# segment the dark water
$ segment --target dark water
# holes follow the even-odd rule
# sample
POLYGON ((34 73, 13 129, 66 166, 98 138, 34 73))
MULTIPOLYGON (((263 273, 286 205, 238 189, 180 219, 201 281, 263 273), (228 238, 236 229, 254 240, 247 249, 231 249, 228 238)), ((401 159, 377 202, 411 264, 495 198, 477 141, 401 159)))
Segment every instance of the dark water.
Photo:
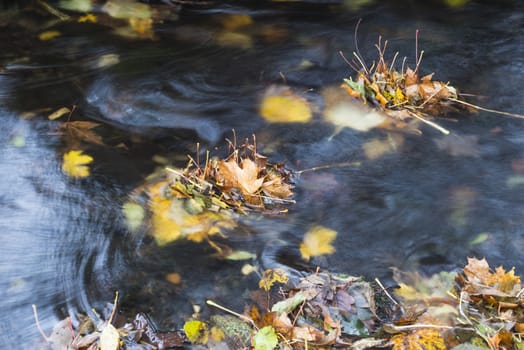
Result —
POLYGON ((147 311, 163 329, 177 328, 192 311, 192 303, 203 305, 207 298, 241 310, 257 278, 240 274, 242 263, 214 259, 211 247, 181 242, 159 250, 148 240, 127 231, 120 208, 132 190, 158 165, 151 160, 155 154, 180 160, 200 141, 202 149, 223 146, 232 129, 244 137, 256 133, 260 152, 296 170, 351 161, 362 161, 359 167, 342 167, 303 173, 297 181, 295 204, 286 216, 259 218, 230 235, 227 244, 259 254, 256 263, 268 268, 283 264, 291 270, 319 266, 335 271, 389 280, 389 267, 416 268, 428 273, 460 267, 468 256, 486 256, 492 265, 515 266, 521 275, 524 270, 521 252, 524 247, 524 204, 521 163, 524 159, 524 121, 486 113, 454 115, 457 120, 438 121, 452 133, 447 137, 432 128, 422 126, 423 136, 402 134, 403 142, 396 151, 376 159, 366 159, 362 146, 369 140, 388 138, 385 131, 356 132, 348 128, 333 136, 334 128, 317 115, 309 125, 267 124, 256 112, 265 88, 283 79, 313 102, 322 105, 321 88, 336 84, 352 73, 337 52, 342 51, 348 56, 355 48, 353 36, 356 22, 361 18, 358 43, 363 56, 373 60, 378 34, 388 39, 391 53, 398 50, 414 65, 414 31, 421 30, 419 46, 425 50, 422 70, 469 93, 486 97, 472 102, 514 113, 524 113, 524 14, 522 1, 492 2, 485 1, 452 10, 440 4, 422 6, 413 2, 387 2, 354 10, 337 3, 266 3, 261 7, 243 2, 184 7, 177 19, 155 25, 155 40, 124 39, 102 25, 68 22, 54 25, 63 35, 47 42, 36 39, 50 16, 31 9, 3 16, 0 85, 0 170, 0 239, 2 250, 0 257, 0 343, 5 348, 31 348, 38 336, 30 305, 37 304, 43 329, 49 331, 58 319, 104 306, 119 289, 124 311, 147 311), (103 123, 99 130, 108 146, 85 145, 81 148, 95 157, 90 178, 74 181, 61 174, 61 156, 66 146, 56 132, 57 122, 48 122, 43 108, 55 109, 76 104, 78 115, 103 123), (321 224, 337 231, 336 252, 303 265, 297 248, 309 226, 321 224), (223 44, 221 15, 249 13, 254 23, 236 31, 245 37, 223 44), (165 280, 166 273, 179 272, 184 283, 176 287, 165 280), (480 233, 488 233, 486 241, 476 244, 471 243, 480 233), (38 111, 32 119, 21 118, 27 111, 38 111), (110 65, 100 63, 109 57, 119 57, 110 65))

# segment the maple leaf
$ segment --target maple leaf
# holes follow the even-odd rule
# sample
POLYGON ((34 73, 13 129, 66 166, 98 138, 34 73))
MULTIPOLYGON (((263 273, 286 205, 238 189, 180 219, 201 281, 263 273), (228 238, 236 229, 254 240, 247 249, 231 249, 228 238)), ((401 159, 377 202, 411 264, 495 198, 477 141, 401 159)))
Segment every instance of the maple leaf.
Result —
POLYGON ((67 121, 60 124, 58 128, 58 132, 65 135, 67 142, 72 145, 78 145, 82 141, 99 145, 105 145, 100 135, 96 134, 92 129, 94 129, 102 124, 88 121, 67 121))
POLYGON ((244 158, 239 165, 235 158, 237 157, 232 157, 229 161, 219 160, 218 168, 224 185, 223 187, 232 187, 239 188, 244 196, 250 197, 256 193, 261 187, 264 182, 264 178, 259 178, 259 168, 255 162, 248 158, 244 158))
POLYGON ((63 155, 63 161, 62 168, 63 172, 69 176, 77 178, 88 177, 90 174, 89 167, 86 165, 89 164, 94 160, 91 156, 83 154, 83 151, 79 150, 72 150, 63 155))
POLYGON ((311 257, 334 253, 335 248, 332 244, 333 240, 337 237, 337 232, 331 229, 319 225, 313 227, 308 230, 303 239, 303 241, 300 245, 299 249, 302 256, 305 260, 309 260, 311 257))

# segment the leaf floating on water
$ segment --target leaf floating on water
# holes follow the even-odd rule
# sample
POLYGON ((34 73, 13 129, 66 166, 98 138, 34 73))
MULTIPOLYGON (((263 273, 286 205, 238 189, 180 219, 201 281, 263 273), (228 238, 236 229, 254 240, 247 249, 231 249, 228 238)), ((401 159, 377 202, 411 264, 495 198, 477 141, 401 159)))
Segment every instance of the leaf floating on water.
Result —
POLYGON ((90 156, 85 154, 80 150, 73 150, 63 155, 63 160, 62 169, 64 173, 71 177, 80 178, 87 177, 91 174, 88 166, 94 159, 90 156))
POLYGON ((299 249, 302 256, 305 260, 309 260, 311 257, 324 255, 331 254, 335 252, 335 248, 332 244, 335 239, 337 235, 337 232, 331 229, 321 226, 314 226, 308 230, 303 239, 303 241, 300 245, 299 249))
POLYGON ((126 224, 130 231, 136 231, 142 224, 145 218, 145 212, 144 208, 140 205, 132 202, 128 202, 123 205, 122 209, 125 218, 126 224))
POLYGON ((100 335, 100 350, 119 350, 120 337, 118 332, 114 326, 110 323, 107 323, 100 335))
POLYGON ((255 335, 253 340, 254 346, 254 350, 271 350, 275 348, 278 343, 278 339, 275 330, 272 326, 267 326, 260 329, 255 335))
POLYGON ((58 132, 65 135, 66 141, 69 145, 78 146, 82 141, 95 144, 102 146, 104 145, 104 143, 101 136, 95 133, 93 129, 101 125, 101 124, 95 122, 85 121, 68 121, 61 123, 58 129, 58 132))
POLYGON ((259 108, 259 114, 270 123, 308 123, 312 118, 312 111, 308 101, 304 98, 291 91, 288 87, 284 87, 271 86, 267 90, 259 108))
POLYGON ((78 18, 77 22, 80 23, 97 23, 97 18, 94 14, 90 13, 86 13, 88 14, 82 16, 78 18))

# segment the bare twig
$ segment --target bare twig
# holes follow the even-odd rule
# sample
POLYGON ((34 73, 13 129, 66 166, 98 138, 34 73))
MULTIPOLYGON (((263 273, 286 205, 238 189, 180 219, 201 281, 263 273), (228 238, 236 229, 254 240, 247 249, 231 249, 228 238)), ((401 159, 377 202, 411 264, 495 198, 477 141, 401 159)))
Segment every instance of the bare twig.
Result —
POLYGON ((486 108, 469 103, 458 99, 452 98, 448 98, 448 100, 461 104, 480 110, 492 113, 499 114, 503 115, 517 118, 524 119, 524 115, 520 114, 512 113, 501 111, 486 108))

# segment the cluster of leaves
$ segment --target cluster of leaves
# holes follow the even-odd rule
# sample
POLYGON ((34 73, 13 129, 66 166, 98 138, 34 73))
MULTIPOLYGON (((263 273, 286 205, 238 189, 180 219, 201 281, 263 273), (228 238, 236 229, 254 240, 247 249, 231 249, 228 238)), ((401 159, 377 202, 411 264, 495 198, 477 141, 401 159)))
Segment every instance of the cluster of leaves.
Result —
POLYGON ((153 234, 158 244, 163 245, 181 238, 186 238, 196 242, 207 240, 209 236, 221 233, 236 226, 235 218, 237 214, 243 214, 253 211, 265 213, 285 213, 288 205, 295 202, 291 199, 292 194, 291 173, 280 164, 273 165, 268 163, 266 158, 256 151, 255 137, 252 143, 247 139, 239 146, 232 142, 228 142, 231 148, 228 156, 223 159, 206 157, 205 163, 201 165, 191 157, 185 169, 166 168, 165 175, 161 179, 146 185, 134 193, 138 195, 146 194, 153 228, 153 234))
POLYGON ((498 267, 492 273, 486 260, 468 259, 468 265, 464 268, 463 272, 457 276, 455 294, 459 301, 459 321, 466 325, 472 326, 476 335, 484 340, 485 344, 492 350, 507 349, 524 349, 524 342, 522 338, 524 331, 524 291, 520 277, 516 276, 513 269, 507 272, 502 267, 498 267))
MULTIPOLYGON (((419 77, 419 68, 424 51, 417 55, 415 69, 405 68, 405 59, 399 72, 395 67, 395 63, 398 53, 394 56, 390 65, 386 62, 384 57, 387 46, 387 40, 383 45, 380 37, 376 46, 379 55, 378 61, 368 68, 359 52, 353 54, 358 61, 348 62, 357 73, 356 79, 345 79, 342 88, 346 90, 349 95, 361 100, 363 104, 368 104, 378 109, 392 119, 403 122, 416 121, 428 122, 426 117, 438 117, 456 109, 459 96, 456 89, 447 83, 432 80, 434 73, 419 77)), ((445 130, 432 123, 431 124, 446 133, 445 130)))
POLYGON ((399 285, 393 297, 378 280, 367 282, 363 278, 317 271, 301 278, 297 285, 291 285, 284 270, 266 270, 261 276, 259 286, 268 299, 253 296, 253 304, 247 306, 243 315, 209 301, 207 303, 232 315, 214 315, 207 321, 194 318, 185 322, 183 331, 157 332, 144 314, 136 315, 132 321, 118 320, 111 322, 112 316, 97 327, 87 317, 81 325, 74 327, 65 320, 56 326, 52 336, 45 339, 64 348, 115 350, 181 347, 188 343, 199 344, 211 349, 225 348, 265 350, 280 349, 319 349, 342 348, 355 350, 385 348, 395 350, 523 349, 522 335, 524 328, 524 291, 519 277, 511 269, 508 273, 501 267, 491 270, 485 259, 470 258, 461 273, 442 272, 427 278, 415 272, 394 271, 394 277, 399 285))

